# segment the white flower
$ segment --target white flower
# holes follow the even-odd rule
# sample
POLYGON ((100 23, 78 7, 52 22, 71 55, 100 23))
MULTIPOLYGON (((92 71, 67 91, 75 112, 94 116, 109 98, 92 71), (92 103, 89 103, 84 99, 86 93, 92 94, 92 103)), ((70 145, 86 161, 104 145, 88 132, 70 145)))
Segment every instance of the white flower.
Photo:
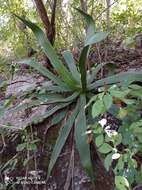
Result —
POLYGON ((10 177, 6 176, 5 177, 5 182, 9 181, 10 179, 10 177))
POLYGON ((118 153, 114 153, 112 156, 113 161, 114 160, 119 159, 121 155, 118 153))
POLYGON ((108 129, 105 129, 106 132, 109 137, 116 136, 118 134, 117 131, 108 129))
POLYGON ((105 127, 105 131, 110 130, 110 126, 109 125, 105 127))
POLYGON ((107 121, 104 117, 103 119, 102 119, 99 121, 98 122, 102 127, 102 128, 106 125, 107 121))

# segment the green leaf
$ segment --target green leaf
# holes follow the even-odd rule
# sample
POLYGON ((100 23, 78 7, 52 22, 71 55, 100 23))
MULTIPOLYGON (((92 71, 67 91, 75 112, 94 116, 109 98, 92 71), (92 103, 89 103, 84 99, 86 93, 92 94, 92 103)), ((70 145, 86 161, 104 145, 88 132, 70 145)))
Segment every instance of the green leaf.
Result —
POLYGON ((113 102, 112 96, 108 94, 107 94, 103 96, 103 99, 104 105, 106 109, 106 110, 110 110, 108 109, 112 106, 113 102))
POLYGON ((92 111, 92 115, 94 118, 105 112, 105 108, 102 100, 98 100, 93 104, 92 111))
POLYGON ((76 64, 73 57, 72 53, 68 50, 69 51, 64 51, 63 54, 63 56, 67 64, 69 69, 72 74, 73 78, 80 83, 81 82, 80 78, 80 74, 77 69, 76 64))
POLYGON ((134 84, 130 84, 132 85, 129 85, 129 89, 130 88, 134 90, 137 90, 142 89, 142 87, 138 85, 134 84))
POLYGON ((135 129, 135 128, 140 127, 142 127, 142 119, 138 121, 133 123, 130 125, 130 129, 136 130, 135 129))
POLYGON ((142 100, 142 89, 137 89, 139 90, 132 90, 130 93, 131 96, 141 98, 142 100))
POLYGON ((37 94, 37 96, 34 96, 40 99, 39 100, 48 104, 54 103, 58 103, 56 102, 61 103, 65 103, 71 101, 72 101, 78 97, 79 93, 77 92, 74 93, 70 96, 66 97, 66 98, 60 95, 55 94, 47 95, 46 94, 42 95, 38 94, 40 95, 37 94))
POLYGON ((58 114, 57 112, 57 115, 56 115, 51 119, 50 126, 56 125, 57 124, 61 122, 59 121, 62 121, 65 117, 67 113, 67 109, 62 111, 61 110, 58 114))
POLYGON ((88 55, 89 47, 89 46, 85 47, 84 47, 81 53, 79 61, 79 67, 81 75, 81 77, 82 91, 85 92, 86 90, 87 81, 86 74, 87 72, 86 69, 87 71, 86 67, 86 63, 88 55))
POLYGON ((98 95, 96 95, 92 97, 91 98, 87 104, 86 104, 85 108, 88 108, 86 107, 90 106, 91 103, 95 101, 96 101, 96 100, 98 97, 98 95))
POLYGON ((75 121, 75 120, 80 108, 79 109, 80 103, 78 102, 76 107, 72 114, 67 121, 65 125, 61 130, 58 137, 52 153, 48 169, 48 177, 49 179, 52 170, 58 158, 65 143, 68 137, 72 127, 75 121))
POLYGON ((36 107, 41 105, 43 103, 41 101, 37 100, 33 100, 27 103, 20 104, 10 110, 14 112, 15 111, 20 111, 30 108, 36 107))
POLYGON ((85 107, 86 103, 86 99, 85 95, 81 95, 80 98, 80 111, 77 118, 75 129, 75 140, 78 151, 80 156, 81 162, 86 171, 89 176, 93 179, 93 174, 91 161, 90 152, 90 146, 87 142, 87 135, 84 135, 87 130, 86 122, 85 107))
POLYGON ((129 183, 125 177, 121 176, 115 176, 115 183, 116 187, 120 190, 128 190, 129 188, 129 183))
POLYGON ((97 136, 95 140, 95 143, 97 147, 101 146, 104 142, 104 137, 101 133, 101 135, 97 136))
POLYGON ((132 104, 136 103, 136 100, 132 99, 127 99, 123 98, 122 101, 128 105, 132 105, 132 104))
POLYGON ((121 156, 118 161, 117 166, 118 171, 119 170, 123 170, 124 169, 124 165, 125 163, 122 156, 121 156))
POLYGON ((125 84, 129 84, 136 81, 142 81, 142 73, 141 71, 139 72, 126 72, 118 74, 102 79, 95 82, 90 85, 89 84, 89 88, 90 90, 95 89, 102 86, 108 85, 117 84, 117 83, 122 85, 125 84))
POLYGON ((112 153, 108 154, 105 158, 104 163, 104 165, 107 171, 109 171, 109 169, 112 163, 112 153))
POLYGON ((27 143, 21 143, 23 144, 18 144, 18 147, 17 145, 16 149, 18 152, 21 151, 22 151, 27 147, 27 143))
POLYGON ((27 150, 32 151, 36 151, 37 149, 37 145, 33 143, 29 143, 28 145, 27 143, 27 150))
POLYGON ((49 110, 45 113, 39 116, 37 116, 33 117, 31 122, 30 125, 31 123, 36 124, 41 122, 45 119, 46 119, 51 116, 59 110, 61 110, 63 108, 67 107, 68 105, 72 103, 73 102, 69 102, 67 103, 63 103, 55 106, 51 109, 49 110))
POLYGON ((77 8, 74 8, 84 17, 87 24, 87 28, 86 39, 85 41, 89 40, 87 39, 91 37, 95 34, 96 29, 95 22, 91 16, 83 11, 77 8))
POLYGON ((125 97, 126 96, 127 96, 130 91, 129 89, 127 90, 122 91, 114 89, 110 89, 109 91, 110 91, 111 96, 113 96, 117 98, 121 98, 120 99, 125 97))
POLYGON ((23 22, 32 30, 36 37, 45 54, 47 55, 52 65, 55 69, 60 75, 63 79, 69 86, 69 87, 73 89, 76 88, 77 82, 72 78, 71 73, 69 73, 67 69, 64 65, 59 59, 54 49, 47 38, 43 31, 35 24, 31 22, 26 20, 23 18, 16 15, 14 15, 18 18, 23 22))
POLYGON ((89 38, 85 41, 85 46, 91 45, 95 43, 101 42, 102 40, 106 39, 107 35, 108 37, 108 32, 99 32, 95 34, 91 37, 89 38))
POLYGON ((40 90, 44 90, 48 92, 57 93, 61 93, 73 91, 70 89, 66 89, 61 87, 63 86, 52 85, 54 84, 50 84, 47 82, 42 83, 44 84, 40 84, 42 85, 40 89, 40 90))
POLYGON ((102 68, 103 67, 108 63, 100 63, 102 64, 98 64, 95 68, 94 66, 91 70, 91 75, 87 78, 87 82, 89 85, 92 81, 93 82, 94 79, 96 79, 98 73, 102 68))
POLYGON ((112 151, 112 148, 109 144, 105 143, 97 150, 101 153, 106 154, 112 151))
POLYGON ((34 59, 25 59, 23 60, 18 62, 18 63, 25 64, 26 64, 32 67, 39 72, 44 76, 50 79, 50 80, 64 89, 70 90, 69 89, 69 88, 67 84, 63 82, 60 78, 57 77, 46 68, 39 63, 34 59))

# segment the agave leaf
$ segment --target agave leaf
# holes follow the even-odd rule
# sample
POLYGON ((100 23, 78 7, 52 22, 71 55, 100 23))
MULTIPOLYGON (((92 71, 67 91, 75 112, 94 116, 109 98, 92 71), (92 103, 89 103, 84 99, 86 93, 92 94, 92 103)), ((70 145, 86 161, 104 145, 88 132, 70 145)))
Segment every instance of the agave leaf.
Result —
POLYGON ((86 39, 85 42, 85 46, 91 45, 95 43, 101 42, 102 40, 106 39, 107 35, 108 37, 108 32, 99 32, 97 33, 96 33, 92 36, 91 37, 86 39))
POLYGON ((75 8, 85 19, 87 24, 87 28, 86 39, 85 41, 89 41, 87 40, 92 37, 95 33, 96 29, 95 22, 92 17, 83 11, 77 8, 75 8))
POLYGON ((98 73, 102 68, 103 67, 108 63, 102 63, 100 64, 99 64, 95 67, 92 68, 92 72, 91 75, 89 75, 87 79, 87 83, 90 84, 92 81, 93 83, 94 78, 95 80, 97 76, 96 76, 98 73))
POLYGON ((87 80, 86 77, 87 72, 86 69, 86 63, 88 55, 89 50, 89 46, 85 46, 87 47, 84 47, 81 53, 79 61, 79 67, 81 75, 81 79, 82 89, 83 92, 86 91, 87 80))
POLYGON ((56 114, 51 120, 50 125, 51 126, 55 125, 61 122, 65 117, 67 113, 67 109, 66 109, 62 111, 61 110, 58 114, 57 112, 57 116, 56 114))
POLYGON ((78 115, 75 130, 75 140, 76 144, 80 157, 82 164, 89 176, 93 179, 93 174, 91 161, 90 150, 90 146, 87 142, 87 135, 85 135, 86 131, 87 131, 86 118, 85 111, 86 99, 85 95, 81 95, 80 98, 80 111, 78 115))
POLYGON ((75 120, 80 108, 79 106, 80 106, 79 102, 78 102, 76 107, 72 114, 67 121, 65 125, 61 130, 60 132, 57 140, 52 153, 48 169, 48 179, 54 166, 60 154, 62 149, 65 144, 66 141, 68 137, 72 127, 75 121, 75 120))
POLYGON ((77 82, 73 79, 71 74, 63 64, 58 57, 54 49, 47 38, 43 31, 35 24, 23 18, 16 15, 14 15, 18 18, 23 22, 32 30, 36 37, 45 54, 47 55, 52 65, 55 69, 60 75, 63 79, 72 89, 76 88, 77 82))
MULTIPOLYGON (((46 89, 48 92, 52 92, 55 93, 56 91, 57 93, 69 92, 70 90, 64 89, 62 87, 59 86, 56 86, 56 85, 52 85, 47 88, 46 89)), ((72 91, 72 90, 71 91, 72 91)))
POLYGON ((40 90, 44 90, 48 92, 57 93, 72 92, 72 90, 71 89, 67 89, 63 88, 60 86, 55 85, 51 83, 49 85, 49 81, 47 82, 45 82, 41 84, 42 86, 41 85, 40 90))
POLYGON ((80 74, 77 69, 74 59, 72 53, 68 50, 69 51, 64 51, 63 54, 63 56, 71 73, 72 73, 73 78, 80 83, 80 74))
POLYGON ((118 83, 119 84, 123 85, 127 84, 127 85, 133 82, 138 81, 142 81, 142 71, 138 71, 140 72, 126 72, 118 74, 102 79, 95 82, 90 85, 89 85, 88 89, 91 90, 92 90, 105 85, 110 85, 118 83))
POLYGON ((49 95, 43 94, 44 95, 41 94, 40 96, 40 94, 34 97, 40 98, 38 99, 42 102, 44 102, 48 104, 55 103, 59 102, 57 103, 63 103, 67 102, 72 101, 77 98, 77 97, 79 94, 80 93, 76 92, 74 93, 70 96, 66 97, 66 98, 60 95, 53 94, 49 95))
POLYGON ((10 111, 14 111, 12 112, 16 111, 20 111, 31 108, 39 106, 43 103, 42 102, 38 100, 32 100, 31 102, 20 104, 19 105, 15 107, 10 109, 10 111))
POLYGON ((68 85, 61 80, 61 79, 56 76, 46 68, 40 64, 34 59, 25 59, 21 61, 19 61, 19 63, 26 64, 32 67, 39 72, 44 76, 47 77, 56 84, 63 88, 64 89, 70 90, 69 89, 68 85))
POLYGON ((46 105, 55 103, 59 102, 57 103, 67 103, 72 101, 77 98, 77 96, 80 94, 76 92, 74 93, 70 96, 66 98, 65 98, 60 95, 46 95, 38 94, 33 97, 38 98, 37 100, 32 100, 31 102, 25 103, 22 104, 17 106, 14 108, 12 108, 12 111, 20 111, 31 108, 41 106, 39 105, 48 104, 46 105))
POLYGON ((46 119, 51 116, 58 111, 66 107, 73 102, 70 102, 72 101, 66 103, 62 103, 58 105, 56 105, 45 113, 39 116, 40 117, 37 116, 32 118, 31 124, 32 123, 36 124, 41 122, 45 119, 46 119))
POLYGON ((106 32, 98 32, 96 33, 95 21, 94 21, 92 17, 83 11, 79 9, 76 8, 77 11, 85 18, 87 25, 87 32, 85 41, 85 45, 83 46, 93 45, 91 44, 97 43, 105 39, 108 35, 108 33, 106 32))
POLYGON ((63 110, 59 112, 58 112, 52 117, 50 122, 46 129, 46 134, 49 129, 50 128, 55 125, 59 124, 65 117, 67 114, 67 109, 63 110))

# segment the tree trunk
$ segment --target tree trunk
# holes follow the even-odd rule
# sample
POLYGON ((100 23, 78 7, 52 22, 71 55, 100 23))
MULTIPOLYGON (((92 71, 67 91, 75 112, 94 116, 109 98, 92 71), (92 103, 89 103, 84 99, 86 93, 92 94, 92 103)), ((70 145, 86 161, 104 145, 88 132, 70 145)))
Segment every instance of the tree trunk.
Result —
MULTIPOLYGON (((41 20, 43 23, 46 33, 46 35, 51 44, 54 45, 55 37, 56 34, 55 29, 55 16, 56 12, 57 0, 53 0, 52 10, 51 21, 49 18, 47 14, 47 12, 44 4, 42 0, 34 0, 34 1, 36 5, 37 10, 41 20)), ((52 66, 49 59, 47 58, 49 57, 45 57, 45 60, 47 64, 46 67, 50 69, 53 70, 51 69, 52 67, 52 66)))
POLYGON ((80 0, 82 10, 86 13, 87 13, 87 0, 80 0))
POLYGON ((52 12, 51 21, 50 21, 48 16, 47 13, 47 12, 42 0, 34 0, 34 1, 36 5, 37 10, 42 21, 46 32, 47 37, 53 46, 55 38, 55 16, 56 8, 57 0, 55 0, 53 1, 53 5, 52 12))
POLYGON ((106 19, 107 31, 110 31, 110 0, 106 0, 107 9, 106 14, 106 19))

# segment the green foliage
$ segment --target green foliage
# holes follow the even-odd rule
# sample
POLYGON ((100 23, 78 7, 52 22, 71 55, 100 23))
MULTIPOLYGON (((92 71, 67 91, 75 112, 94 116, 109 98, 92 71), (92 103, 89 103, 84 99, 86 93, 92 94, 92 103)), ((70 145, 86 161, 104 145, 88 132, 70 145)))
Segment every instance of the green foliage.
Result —
MULTIPOLYGON (((42 103, 47 104, 56 103, 55 107, 42 116, 42 119, 48 117, 52 115, 59 110, 66 108, 70 104, 74 105, 78 101, 77 106, 73 106, 72 114, 67 121, 65 125, 61 130, 51 156, 51 160, 48 171, 48 176, 49 176, 64 145, 68 137, 72 127, 75 125, 75 137, 77 148, 79 152, 82 163, 88 174, 92 177, 92 170, 90 156, 89 144, 87 142, 85 133, 87 129, 86 124, 86 110, 85 112, 86 96, 89 90, 93 92, 94 90, 97 91, 97 86, 103 86, 106 84, 121 83, 123 81, 131 82, 135 80, 142 80, 142 73, 135 73, 131 74, 131 78, 129 73, 125 73, 103 79, 94 82, 100 85, 95 86, 92 79, 90 83, 87 80, 86 62, 91 45, 95 42, 99 42, 107 36, 107 34, 101 32, 96 34, 93 27, 90 25, 94 25, 92 21, 87 23, 89 28, 89 32, 86 37, 87 41, 84 46, 79 61, 79 72, 74 63, 72 55, 68 52, 63 55, 67 63, 69 70, 64 66, 57 56, 53 48, 50 44, 48 40, 45 36, 41 29, 37 26, 29 21, 17 16, 21 20, 28 26, 32 29, 39 43, 50 60, 52 65, 60 76, 56 77, 49 71, 42 66, 37 63, 33 60, 24 60, 24 64, 25 63, 31 66, 45 76, 49 78, 52 82, 51 87, 56 87, 65 89, 67 92, 73 94, 66 97, 62 94, 58 95, 59 94, 55 95, 53 89, 48 96, 48 85, 44 89, 44 93, 41 95, 45 98, 41 100, 40 92, 34 95, 34 99, 37 98, 42 103), (79 112, 79 104, 81 108, 79 112), (86 153, 84 158, 84 150, 86 153), (75 71, 73 74, 73 70, 75 71)), ((111 87, 107 93, 103 92, 96 95, 95 99, 98 99, 95 102, 93 112, 93 116, 97 116, 103 113, 111 107, 112 103, 112 96, 119 94, 119 98, 123 98, 128 92, 123 91, 123 94, 118 93, 113 95, 111 87), (98 105, 96 110, 96 104, 98 105), (100 110, 100 105, 102 105, 100 110)), ((99 151, 106 154, 114 149, 109 145, 110 144, 97 142, 99 145, 100 143, 99 151)), ((33 118, 33 122, 39 122, 39 118, 33 118)), ((96 75, 99 70, 97 67, 96 75)), ((42 87, 39 91, 43 91, 42 87)))
MULTIPOLYGON (((131 185, 135 182, 139 184, 140 182, 138 177, 141 172, 141 165, 138 161, 139 154, 141 154, 142 142, 141 138, 142 136, 142 123, 141 116, 139 112, 142 99, 141 97, 137 97, 134 92, 136 91, 140 93, 142 88, 141 86, 132 84, 133 85, 119 87, 115 85, 110 87, 106 91, 104 88, 100 89, 100 95, 95 95, 90 102, 91 105, 93 102, 92 110, 92 114, 95 109, 94 107, 98 97, 102 98, 102 103, 104 95, 109 93, 110 96, 112 96, 111 107, 105 110, 105 112, 113 113, 113 116, 121 121, 121 124, 117 130, 111 126, 113 124, 107 124, 107 120, 103 119, 97 123, 91 126, 92 131, 94 135, 94 141, 97 147, 99 152, 101 153, 104 160, 104 165, 108 171, 111 167, 113 170, 115 175, 115 179, 116 189, 120 190, 122 189, 126 190, 130 189, 131 185), (113 112, 113 108, 115 106, 118 112, 113 112), (123 102, 125 103, 125 107, 123 107, 123 102), (130 100, 132 101, 125 101, 130 100), (112 164, 115 163, 115 165, 112 164), (140 166, 137 165, 140 164, 140 166)), ((103 111, 95 115, 95 117, 104 114, 104 109, 103 111)))
MULTIPOLYGON (((78 11, 85 17, 87 17, 87 24, 88 28, 83 49, 82 50, 78 64, 79 68, 75 65, 72 55, 68 52, 64 53, 64 57, 67 63, 68 69, 61 61, 58 57, 54 49, 46 37, 43 31, 36 25, 18 16, 17 17, 22 21, 30 28, 31 28, 44 52, 48 57, 52 65, 58 74, 58 76, 56 76, 50 71, 42 66, 33 59, 26 60, 20 61, 32 67, 44 76, 48 78, 48 82, 43 84, 37 89, 26 92, 30 99, 30 103, 17 106, 14 110, 18 110, 30 108, 44 104, 46 104, 52 107, 39 117, 34 117, 31 123, 38 123, 54 115, 58 110, 58 113, 64 114, 66 110, 70 109, 71 115, 68 112, 66 124, 61 129, 54 148, 51 156, 51 160, 49 164, 48 171, 48 178, 58 158, 73 127, 75 127, 75 138, 76 144, 80 157, 83 166, 88 174, 93 181, 90 153, 90 146, 88 141, 87 143, 87 125, 91 122, 85 119, 89 117, 88 112, 89 105, 93 102, 93 108, 92 113, 93 117, 97 117, 110 109, 113 103, 113 97, 121 99, 123 101, 127 99, 126 96, 133 91, 129 89, 131 88, 121 86, 125 84, 128 84, 134 81, 142 81, 142 72, 128 73, 124 73, 111 76, 100 80, 96 80, 96 75, 103 66, 97 66, 91 76, 89 78, 86 68, 86 63, 90 49, 91 45, 99 42, 107 37, 107 33, 103 32, 99 32, 99 33, 94 30, 94 24, 93 20, 89 15, 89 23, 88 20, 88 15, 82 13, 82 11, 78 11), (108 87, 118 82, 122 89, 117 90, 117 86, 108 87), (90 93, 92 98, 89 102, 86 102, 87 98, 90 93), (107 88, 105 87, 107 84, 107 88)), ((116 149, 115 139, 112 141, 113 145, 111 145, 101 136, 101 142, 97 137, 96 141, 98 149, 102 154, 113 153, 113 159, 118 157, 116 149)), ((17 150, 21 151, 25 149, 31 150, 35 150, 35 146, 32 141, 29 148, 25 142, 17 146, 17 150)), ((102 133, 99 128, 99 136, 102 133)), ((108 139, 111 135, 108 132, 108 139)), ((64 117, 63 116, 59 122, 61 122, 64 117)), ((94 129, 94 133, 96 134, 97 134, 94 129)))

